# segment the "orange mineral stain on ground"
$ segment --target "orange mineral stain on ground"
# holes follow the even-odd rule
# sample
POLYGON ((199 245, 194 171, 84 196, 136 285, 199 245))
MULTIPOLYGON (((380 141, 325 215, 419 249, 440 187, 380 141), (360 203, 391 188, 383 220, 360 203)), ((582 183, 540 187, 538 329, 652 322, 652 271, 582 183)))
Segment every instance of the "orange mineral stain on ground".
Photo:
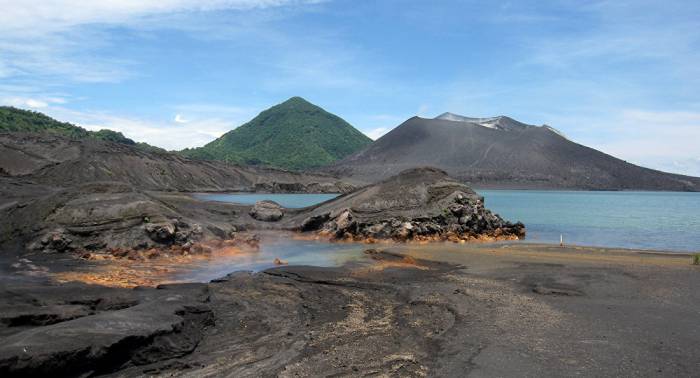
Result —
POLYGON ((405 256, 402 260, 387 260, 377 261, 373 264, 366 268, 370 271, 381 271, 390 268, 411 268, 421 270, 426 270, 430 268, 417 262, 413 257, 409 256, 405 256))
POLYGON ((315 232, 294 233, 289 236, 293 239, 298 240, 320 241, 338 243, 356 243, 371 244, 390 245, 398 243, 424 245, 422 244, 449 242, 462 244, 469 243, 489 243, 507 241, 515 241, 521 239, 517 236, 513 235, 502 235, 497 233, 492 235, 483 234, 475 235, 460 235, 453 233, 449 233, 438 235, 415 235, 409 238, 405 239, 388 238, 380 239, 347 233, 340 237, 323 230, 315 232))
POLYGON ((389 268, 406 268, 424 270, 426 270, 430 268, 422 264, 413 257, 408 255, 380 254, 374 249, 369 249, 363 253, 372 260, 372 264, 364 266, 354 270, 353 274, 360 276, 371 272, 382 271, 389 268))
POLYGON ((156 257, 143 259, 116 258, 112 255, 102 254, 94 254, 88 259, 94 263, 86 266, 83 270, 67 272, 61 272, 53 274, 53 279, 59 282, 77 281, 87 283, 115 287, 155 286, 166 283, 186 282, 186 279, 175 279, 176 275, 185 273, 207 264, 224 264, 229 261, 257 253, 257 249, 246 246, 222 246, 212 248, 205 253, 199 254, 183 254, 175 255, 167 253, 159 253, 156 257))

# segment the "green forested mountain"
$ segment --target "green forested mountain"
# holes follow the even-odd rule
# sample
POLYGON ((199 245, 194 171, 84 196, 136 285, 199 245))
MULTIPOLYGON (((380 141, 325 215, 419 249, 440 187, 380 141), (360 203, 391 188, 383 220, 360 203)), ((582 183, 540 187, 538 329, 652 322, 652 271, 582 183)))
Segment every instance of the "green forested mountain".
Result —
POLYGON ((210 160, 219 160, 243 164, 260 164, 289 169, 301 169, 326 165, 351 154, 369 145, 373 141, 342 119, 299 97, 294 97, 264 111, 247 123, 227 133, 203 147, 183 150, 183 154, 189 157, 210 160))
POLYGON ((136 143, 131 139, 124 136, 121 132, 105 129, 97 131, 90 131, 70 123, 58 121, 42 113, 5 106, 0 106, 0 132, 24 132, 56 134, 78 139, 93 139, 109 141, 129 145, 134 145, 139 148, 155 150, 160 150, 162 149, 143 143, 136 143))

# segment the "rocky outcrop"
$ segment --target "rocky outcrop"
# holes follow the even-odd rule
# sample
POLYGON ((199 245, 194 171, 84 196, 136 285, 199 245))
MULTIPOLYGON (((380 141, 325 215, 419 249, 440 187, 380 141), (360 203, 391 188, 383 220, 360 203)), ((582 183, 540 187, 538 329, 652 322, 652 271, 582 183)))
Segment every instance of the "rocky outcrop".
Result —
POLYGON ((51 252, 62 253, 74 250, 73 240, 67 235, 65 230, 58 230, 46 234, 42 237, 36 246, 46 252, 51 252))
POLYGON ((87 260, 104 256, 140 260, 152 256, 206 252, 208 248, 192 248, 206 241, 236 240, 246 245, 252 244, 234 235, 240 230, 280 229, 317 232, 335 239, 372 241, 376 239, 468 241, 472 240, 515 239, 524 237, 525 231, 523 224, 509 222, 485 208, 483 198, 465 185, 454 180, 441 170, 430 168, 420 168, 407 171, 377 184, 365 187, 310 208, 286 209, 271 201, 260 201, 253 206, 204 201, 182 194, 143 191, 121 182, 96 182, 50 192, 42 197, 26 201, 20 198, 0 208, 0 245, 12 245, 4 250, 33 251, 55 254, 72 253, 87 260))
POLYGON ((249 213, 250 216, 257 220, 267 222, 275 222, 280 220, 284 215, 283 209, 280 205, 273 201, 264 200, 262 201, 258 201, 251 209, 249 213))
POLYGON ((513 244, 501 248, 477 247, 462 255, 457 247, 431 261, 383 250, 366 250, 364 261, 357 260, 340 267, 279 266, 259 273, 235 272, 206 284, 168 285, 155 289, 141 287, 130 290, 72 283, 53 286, 21 284, 9 275, 0 275, 0 377, 220 377, 304 377, 320 375, 353 377, 364 376, 437 377, 470 376, 541 376, 544 370, 554 376, 588 375, 593 369, 597 376, 638 376, 647 371, 670 377, 696 376, 699 333, 693 332, 700 303, 696 300, 700 277, 694 270, 667 266, 668 258, 637 255, 629 251, 609 251, 617 261, 592 259, 601 249, 565 249, 571 255, 564 269, 560 257, 546 258, 547 252, 562 251, 559 247, 513 244), (659 301, 658 294, 676 292, 674 302, 659 301), (469 265, 454 265, 436 261, 443 258, 469 265), (641 268, 646 273, 642 280, 637 277, 641 268))
MULTIPOLYGON (((299 370, 298 362, 311 355, 330 358, 318 365, 317 371, 329 371, 336 375, 352 375, 388 372, 398 362, 384 357, 400 354, 405 347, 392 340, 409 340, 413 350, 423 356, 431 345, 429 337, 413 319, 409 310, 421 315, 427 306, 417 303, 407 306, 407 298, 396 280, 409 279, 413 282, 431 283, 438 275, 455 270, 451 265, 418 260, 408 264, 399 256, 375 252, 371 258, 381 266, 410 266, 415 269, 359 275, 346 268, 291 267, 279 259, 277 268, 259 273, 235 272, 207 284, 176 284, 130 290, 100 287, 75 283, 58 286, 0 286, 0 319, 15 317, 16 306, 33 300, 36 313, 56 314, 52 323, 20 324, 0 323, 0 377, 73 376, 114 376, 129 377, 186 375, 197 376, 273 376, 288 369, 293 376, 314 376, 314 372, 299 370), (331 367, 332 362, 349 353, 358 361, 374 358, 370 368, 331 367), (370 330, 383 336, 369 351, 359 348, 370 330), (332 345, 322 345, 323 350, 317 350, 318 341, 327 334, 344 349, 332 351, 332 345), (384 307, 391 309, 389 326, 378 326, 379 322, 387 324, 384 307), (121 303, 120 308, 105 308, 103 303, 121 303), (273 358, 257 358, 262 351, 273 358), (67 305, 76 309, 68 312, 67 305)), ((449 326, 450 321, 443 316, 449 309, 433 309, 427 321, 439 328, 449 326)))
POLYGON ((188 248, 205 239, 227 239, 235 235, 236 227, 231 222, 236 212, 228 206, 220 204, 216 206, 200 202, 185 196, 157 197, 122 183, 105 182, 88 184, 60 191, 20 206, 9 207, 3 210, 0 222, 0 242, 24 242, 30 251, 38 251, 46 253, 59 253, 74 252, 79 255, 101 253, 118 250, 182 247, 188 248), (194 202, 193 208, 188 207, 194 202))
POLYGON ((195 242, 200 240, 203 234, 203 228, 198 224, 190 224, 181 220, 176 219, 169 222, 157 223, 149 223, 144 226, 144 229, 147 235, 155 242, 163 244, 169 244, 186 245, 184 244, 195 242))
POLYGON ((320 229, 330 218, 330 213, 326 212, 318 215, 314 215, 303 219, 300 226, 299 225, 299 230, 303 232, 312 231, 320 229))
POLYGON ((501 218, 484 207, 484 199, 468 187, 452 179, 443 171, 432 168, 420 168, 406 171, 385 181, 364 188, 317 207, 313 210, 311 215, 302 220, 298 229, 302 231, 317 231, 337 239, 353 239, 357 240, 390 239, 399 241, 414 240, 449 240, 453 241, 481 239, 516 239, 525 237, 525 226, 521 223, 512 223, 501 218))
MULTIPOLYGON (((210 308, 206 305, 209 295, 207 285, 203 284, 163 285, 157 289, 142 290, 136 299, 125 303, 126 307, 112 309, 78 303, 47 306, 37 305, 32 314, 46 313, 50 322, 7 324, 11 326, 32 325, 36 327, 17 332, 4 338, 0 350, 0 375, 9 377, 18 376, 66 376, 99 375, 130 366, 140 366, 183 356, 191 353, 201 340, 205 329, 213 324, 213 316, 210 308)), ((75 287, 73 295, 81 296, 77 290, 90 290, 95 294, 93 302, 98 304, 110 296, 110 291, 103 288, 97 292, 88 287, 75 287)), ((3 317, 7 317, 8 310, 4 308, 0 313, 3 317)), ((129 294, 134 298, 136 293, 121 291, 122 295, 129 294)), ((61 296, 61 289, 54 290, 61 296)), ((5 292, 0 300, 5 301, 5 292)), ((44 300, 53 301, 57 299, 47 298, 44 300)))

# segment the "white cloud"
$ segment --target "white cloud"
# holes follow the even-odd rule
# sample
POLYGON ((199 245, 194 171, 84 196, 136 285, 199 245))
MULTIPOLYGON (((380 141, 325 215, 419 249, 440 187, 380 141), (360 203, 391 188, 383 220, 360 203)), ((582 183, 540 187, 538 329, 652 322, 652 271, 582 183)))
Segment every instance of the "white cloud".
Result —
POLYGON ((594 121, 588 126, 602 135, 595 135, 580 141, 589 146, 636 164, 652 168, 676 173, 700 176, 700 150, 698 142, 700 138, 700 112, 676 111, 653 111, 641 109, 626 109, 612 115, 609 119, 594 121))
POLYGON ((184 124, 190 122, 184 118, 181 114, 177 114, 174 119, 174 122, 184 124))
POLYGON ((41 27, 29 28, 25 31, 21 30, 17 31, 5 30, 4 26, 0 27, 0 77, 18 79, 30 82, 35 86, 48 86, 53 83, 46 79, 52 78, 61 83, 73 81, 78 82, 117 82, 130 76, 129 69, 136 62, 104 57, 94 53, 99 48, 109 44, 109 38, 93 29, 88 30, 79 28, 60 30, 45 29, 41 27))
POLYGON ((47 103, 43 101, 32 99, 28 99, 26 102, 27 106, 31 107, 32 108, 43 108, 48 106, 48 103, 47 103))
POLYGON ((204 103, 193 103, 189 104, 178 104, 172 108, 178 112, 190 114, 199 117, 214 114, 230 117, 230 116, 247 115, 256 111, 258 109, 254 109, 236 106, 204 103))
POLYGON ((18 107, 22 108, 27 107, 34 109, 40 109, 48 107, 51 104, 62 104, 66 102, 66 100, 62 98, 56 97, 44 97, 36 98, 28 97, 8 96, 6 97, 0 97, 0 105, 4 105, 18 107))
MULTIPOLYGON (((278 91, 293 90, 298 90, 299 86, 336 89, 356 89, 361 88, 366 91, 377 91, 376 87, 368 72, 358 72, 363 70, 353 50, 347 48, 337 49, 337 41, 330 39, 326 40, 317 36, 313 42, 310 38, 305 39, 304 44, 290 49, 281 48, 275 50, 275 57, 266 61, 259 62, 270 67, 270 74, 263 84, 265 88, 278 91)), ((287 46, 295 44, 292 39, 284 41, 274 41, 281 46, 287 46)))
POLYGON ((428 112, 430 108, 429 105, 425 104, 421 104, 419 107, 417 112, 416 115, 423 118, 427 117, 428 112))
POLYGON ((599 74, 589 68, 608 67, 605 75, 615 77, 637 71, 626 69, 632 65, 644 65, 657 67, 655 74, 661 77, 678 77, 689 83, 696 83, 700 69, 697 62, 700 57, 697 47, 699 40, 697 30, 698 26, 696 14, 700 9, 697 2, 679 2, 660 5, 654 1, 593 1, 582 4, 578 2, 572 2, 569 9, 586 18, 590 17, 593 25, 580 33, 555 33, 546 39, 534 38, 524 42, 530 53, 531 61, 519 62, 526 64, 533 64, 560 71, 568 76, 580 76, 590 80, 599 74), (611 69, 619 70, 618 75, 610 74, 611 69))
POLYGON ((686 159, 672 161, 671 165, 664 164, 665 170, 673 172, 678 172, 689 175, 693 176, 700 177, 700 157, 696 158, 686 159))
POLYGON ((375 114, 370 115, 361 115, 361 116, 350 120, 350 123, 354 125, 366 125, 364 126, 359 126, 360 130, 371 139, 376 140, 392 130, 399 125, 412 116, 413 115, 375 114))
POLYGON ((49 31, 64 30, 78 25, 91 24, 122 24, 135 19, 155 15, 190 11, 239 10, 274 7, 289 5, 321 2, 317 0, 160 0, 85 1, 81 0, 54 0, 50 1, 32 0, 17 1, 13 0, 0 0, 0 30, 4 33, 9 33, 27 35, 35 35, 49 31))
MULTIPOLYGON (((134 75, 133 70, 138 62, 121 60, 95 53, 96 49, 110 47, 112 35, 104 32, 104 27, 124 26, 132 27, 158 24, 158 20, 189 12, 202 12, 226 10, 246 10, 312 4, 321 0, 133 0, 111 1, 53 0, 48 1, 30 0, 17 1, 11 0, 0 0, 0 78, 18 77, 35 79, 40 78, 55 78, 61 83, 68 81, 95 83, 104 82, 119 82, 134 75)), ((179 25, 164 25, 171 28, 179 25)))
POLYGON ((390 131, 390 128, 384 127, 378 127, 380 128, 375 128, 370 130, 364 133, 367 135, 367 136, 374 140, 378 139, 389 131, 390 131))
POLYGON ((81 112, 59 107, 50 107, 44 110, 47 114, 62 121, 67 121, 81 126, 89 130, 108 129, 121 132, 126 136, 138 142, 144 142, 170 150, 180 150, 185 148, 202 146, 241 124, 244 119, 225 119, 214 117, 189 120, 187 124, 182 123, 143 119, 131 117, 126 117, 100 112, 81 112))
MULTIPOLYGON (((287 8, 319 3, 324 0, 137 0, 103 1, 59 0, 38 1, 34 0, 18 1, 0 0, 0 94, 0 104, 37 109, 60 120, 75 123, 92 130, 105 128, 123 132, 127 137, 169 149, 178 149, 203 145, 252 117, 252 109, 214 104, 194 104, 173 106, 170 110, 176 115, 172 120, 147 119, 95 110, 78 111, 59 106, 67 101, 53 93, 76 82, 100 83, 121 81, 139 74, 135 72, 139 62, 116 59, 110 52, 115 35, 108 28, 125 27, 131 33, 144 32, 146 38, 151 30, 178 28, 204 38, 225 38, 218 34, 212 36, 206 32, 215 31, 223 35, 237 27, 228 13, 224 30, 199 22, 200 18, 210 18, 209 11, 238 11, 282 7, 287 8)), ((241 12, 240 20, 249 20, 241 12)), ((260 27, 255 21, 252 28, 260 27)))

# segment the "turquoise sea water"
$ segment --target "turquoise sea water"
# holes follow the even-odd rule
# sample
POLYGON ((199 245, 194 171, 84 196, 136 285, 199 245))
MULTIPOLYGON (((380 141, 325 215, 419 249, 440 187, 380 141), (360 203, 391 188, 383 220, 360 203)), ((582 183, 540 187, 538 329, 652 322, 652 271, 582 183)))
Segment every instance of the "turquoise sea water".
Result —
POLYGON ((519 220, 525 224, 528 232, 527 241, 536 242, 559 242, 559 236, 563 235, 565 243, 592 246, 650 249, 684 252, 700 251, 700 193, 636 192, 536 191, 508 190, 485 190, 480 192, 485 198, 485 206, 506 218, 514 221, 519 220))
MULTIPOLYGON (((522 221, 526 226, 528 234, 527 241, 536 242, 558 243, 561 234, 566 244, 660 250, 683 252, 700 252, 700 193, 634 192, 539 191, 505 190, 484 190, 479 192, 485 197, 486 206, 510 221, 522 221)), ((332 194, 256 194, 237 193, 233 194, 198 194, 198 198, 220 201, 250 204, 263 199, 273 200, 286 207, 293 208, 305 207, 333 198, 332 194)))

